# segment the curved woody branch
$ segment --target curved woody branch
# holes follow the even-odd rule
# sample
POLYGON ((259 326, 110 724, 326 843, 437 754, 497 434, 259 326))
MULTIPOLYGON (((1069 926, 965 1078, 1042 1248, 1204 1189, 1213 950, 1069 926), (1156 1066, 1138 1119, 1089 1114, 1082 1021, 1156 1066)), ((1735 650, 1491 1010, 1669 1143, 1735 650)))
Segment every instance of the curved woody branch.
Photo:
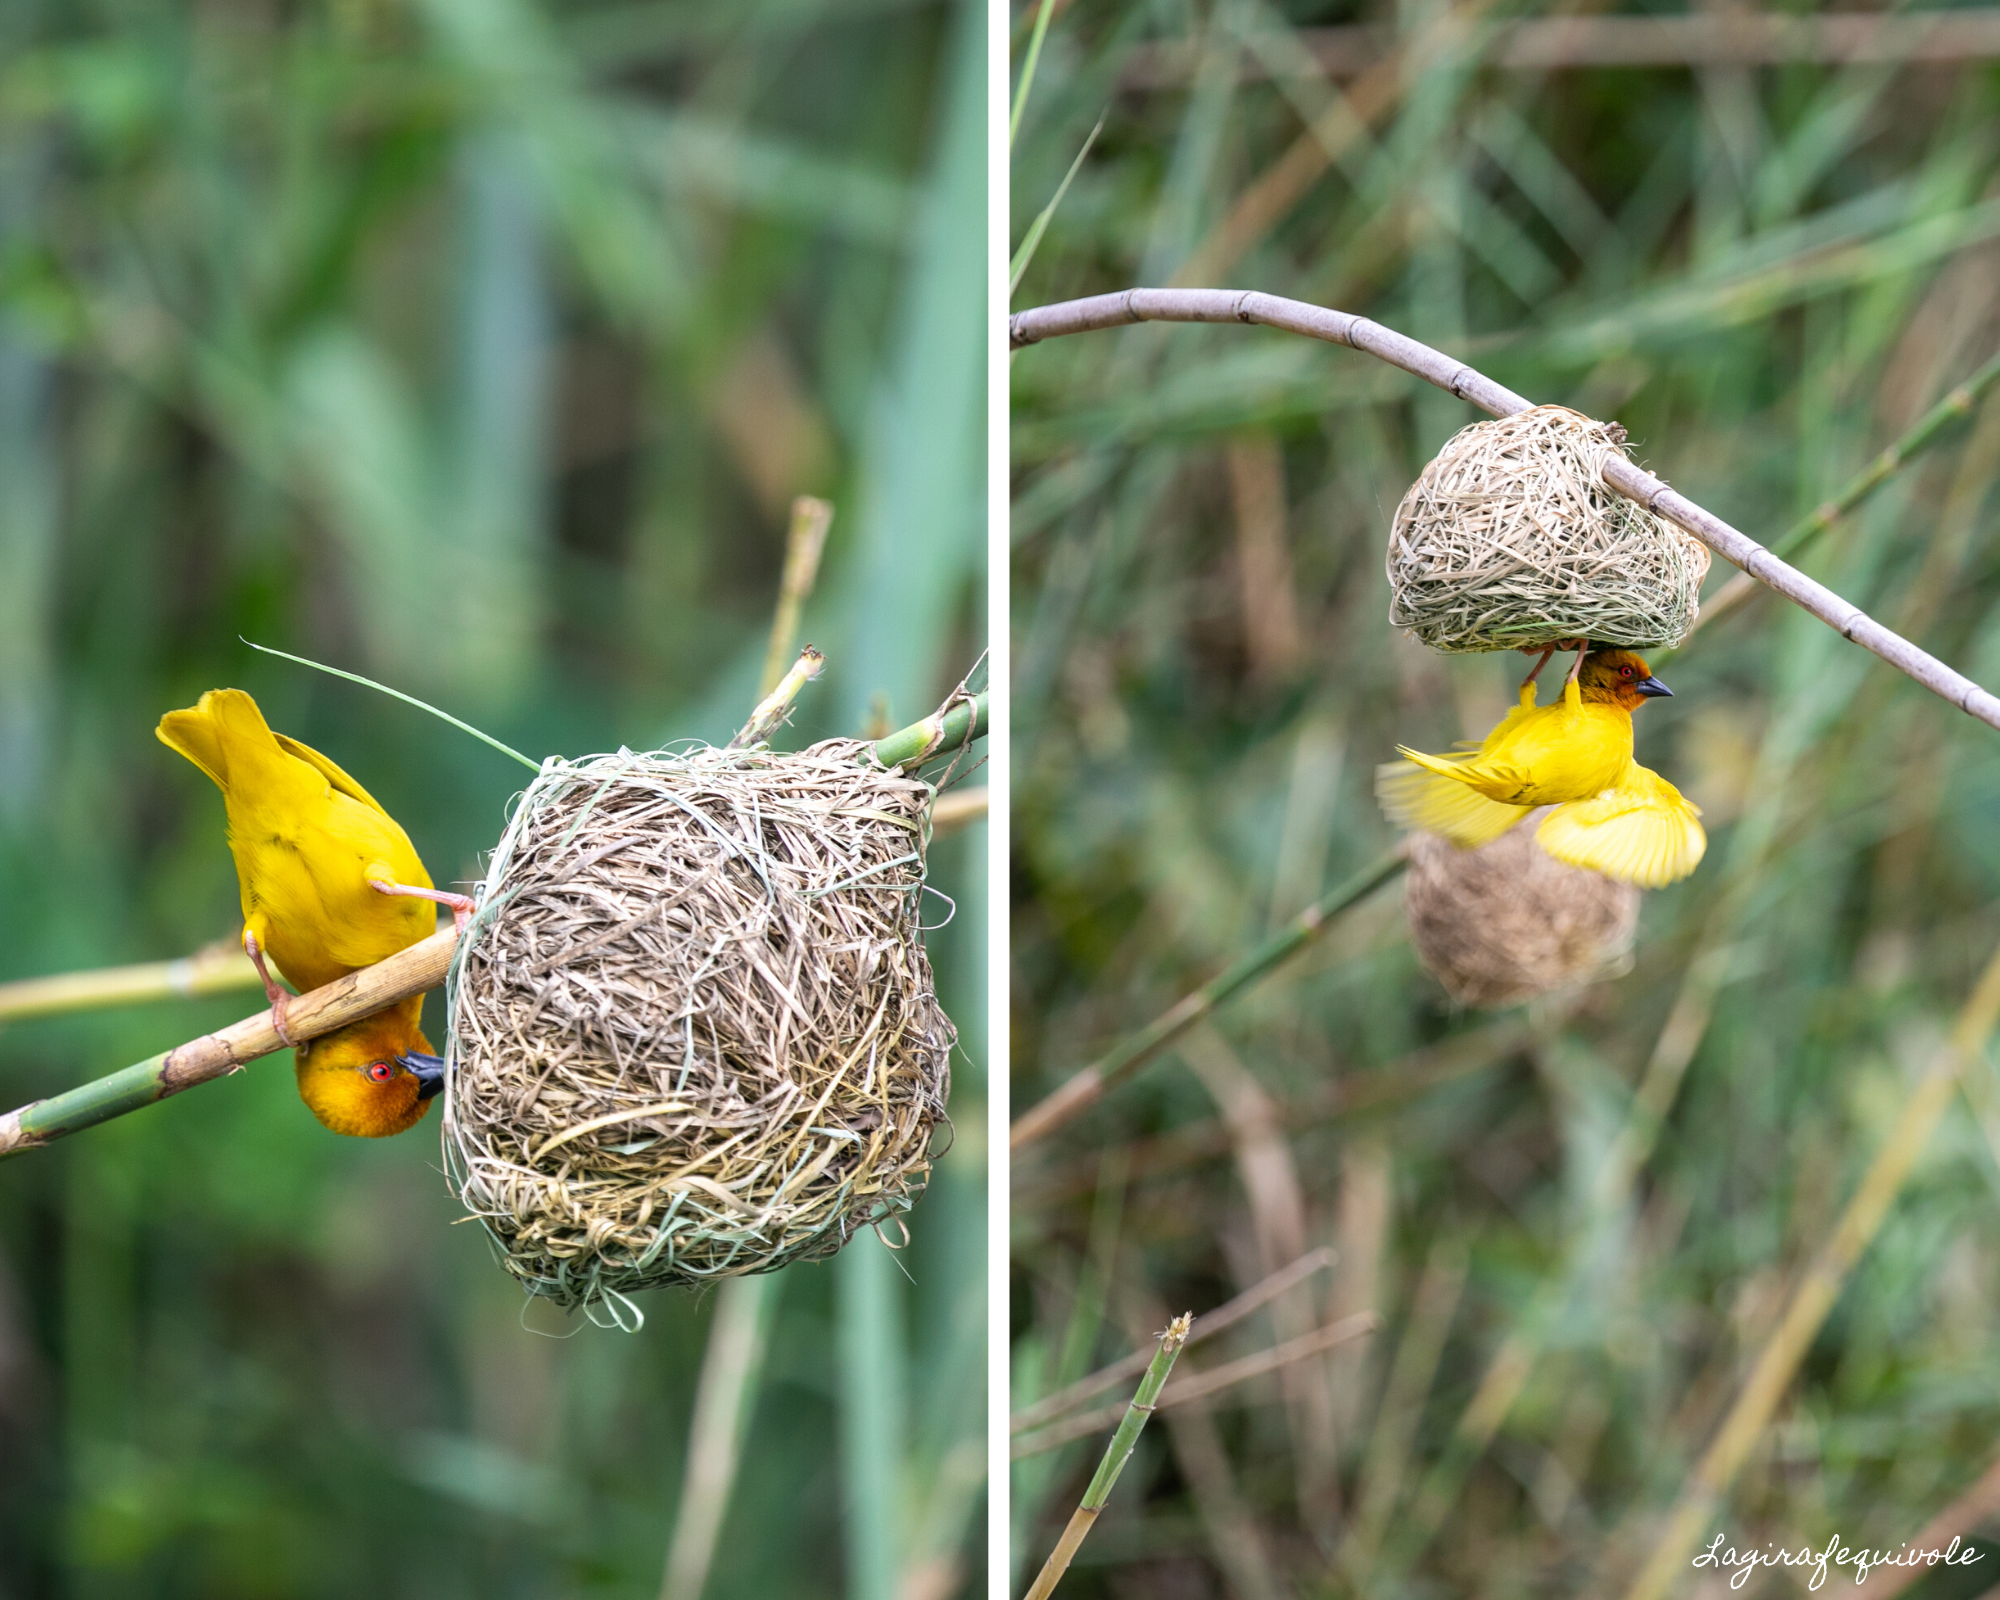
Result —
MULTIPOLYGON (((267 1009, 234 1024, 67 1091, 0 1114, 0 1159, 30 1150, 241 1069, 251 1061, 284 1048, 267 1009)), ((443 984, 456 936, 448 927, 377 964, 356 971, 290 1001, 287 1018, 289 1034, 303 1043, 443 984)), ((911 766, 961 747, 986 734, 989 699, 983 694, 956 699, 948 709, 876 742, 873 754, 886 766, 911 766)))
MULTIPOLYGON (((1030 309, 1010 318, 1010 347, 1017 349, 1059 336, 1150 321, 1247 324, 1269 326, 1362 351, 1425 380, 1499 417, 1531 408, 1531 402, 1458 360, 1360 316, 1254 291, 1138 288, 1030 309)), ((1861 610, 1629 460, 1614 456, 1603 467, 1608 486, 1675 524, 1747 573, 1976 719, 2000 730, 2000 699, 1875 620, 1861 610)))

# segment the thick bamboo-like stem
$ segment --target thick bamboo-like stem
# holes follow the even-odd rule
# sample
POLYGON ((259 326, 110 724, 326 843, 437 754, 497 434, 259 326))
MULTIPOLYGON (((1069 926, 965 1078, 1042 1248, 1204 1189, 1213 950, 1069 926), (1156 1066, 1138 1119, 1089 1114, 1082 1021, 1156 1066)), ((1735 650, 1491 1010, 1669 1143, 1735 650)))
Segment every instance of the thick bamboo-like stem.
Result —
POLYGON ((988 730, 990 690, 952 702, 945 710, 877 741, 874 749, 876 757, 883 765, 915 768, 937 756, 954 751, 985 735, 988 730))
POLYGON ((1400 845, 1297 915, 1280 932, 1111 1049, 1095 1063, 1083 1068, 1014 1122, 1010 1131, 1010 1148, 1017 1150, 1043 1137, 1095 1104, 1108 1090, 1156 1057, 1166 1046, 1226 1002, 1317 941, 1338 916, 1405 869, 1408 858, 1400 845))
MULTIPOLYGON (((2000 355, 1996 355, 1964 382, 1953 389, 1837 493, 1801 519, 1769 548, 1773 556, 1787 560, 1797 555, 1931 446, 1955 423, 1969 415, 1978 401, 2000 380, 2000 355)), ((1761 588, 1748 573, 1739 573, 1702 607, 1691 633, 1732 612, 1761 588)))
MULTIPOLYGON (((1191 1345, 1213 1338, 1318 1271, 1332 1267, 1338 1257, 1331 1247, 1321 1247, 1299 1257, 1215 1310, 1201 1315, 1199 1332, 1186 1341, 1191 1345)), ((1141 1375, 1153 1355, 1142 1348, 1011 1415, 1008 1432, 1015 1435, 1043 1427, 1074 1410, 1102 1391, 1141 1375)))
MULTIPOLYGON (((251 1061, 284 1048, 268 1009, 103 1078, 0 1116, 0 1158, 29 1150, 243 1068, 251 1061)), ((313 1039, 443 983, 456 937, 449 927, 379 963, 290 1000, 286 1028, 296 1042, 313 1039)))
POLYGON ((1869 1246, 1967 1070, 1983 1063, 1985 1049, 2000 1018, 2000 952, 1995 952, 1963 1008, 1947 1041, 1939 1048, 1827 1240, 1796 1285, 1780 1321, 1765 1342, 1728 1415, 1680 1493, 1652 1555, 1629 1590, 1626 1600, 1661 1600, 1687 1569, 1690 1556, 1793 1381, 1799 1366, 1858 1259, 1869 1246))
MULTIPOLYGON (((1195 1402, 1336 1348, 1377 1330, 1380 1318, 1372 1310, 1360 1312, 1216 1368, 1192 1374, 1187 1373, 1157 1400, 1155 1411, 1195 1402)), ((1025 1459, 1099 1432, 1119 1417, 1120 1408, 1115 1404, 1070 1417, 1014 1442, 1010 1449, 1010 1459, 1025 1459)))
MULTIPOLYGON (((284 1048, 267 1009, 225 1028, 78 1087, 0 1115, 0 1159, 29 1150, 240 1069, 250 1061, 284 1048)), ((448 927, 417 944, 290 1001, 286 1026, 295 1041, 304 1042, 443 984, 455 937, 448 927)), ((983 693, 876 742, 873 754, 886 766, 914 766, 945 751, 960 748, 986 732, 987 695, 983 693)))
POLYGON ((1160 1343, 1080 1503, 1027 1594, 1026 1600, 1048 1600, 1096 1519, 1133 1450, 1193 1324, 1193 1314, 1183 1313, 1160 1335, 1160 1343))
MULTIPOLYGON (((1137 288, 1023 311, 1010 319, 1010 343, 1017 349, 1052 337, 1152 321, 1265 325, 1359 350, 1434 384, 1499 417, 1530 409, 1531 402, 1454 358, 1362 317, 1253 291, 1137 288)), ((1868 616, 1864 612, 1624 457, 1613 455, 1604 464, 1605 483, 1683 529, 1716 553, 1971 716, 2000 730, 2000 699, 1868 616)))
POLYGON ((0 984, 0 1022, 168 999, 194 998, 261 986, 254 966, 238 947, 225 941, 182 958, 16 980, 0 984))

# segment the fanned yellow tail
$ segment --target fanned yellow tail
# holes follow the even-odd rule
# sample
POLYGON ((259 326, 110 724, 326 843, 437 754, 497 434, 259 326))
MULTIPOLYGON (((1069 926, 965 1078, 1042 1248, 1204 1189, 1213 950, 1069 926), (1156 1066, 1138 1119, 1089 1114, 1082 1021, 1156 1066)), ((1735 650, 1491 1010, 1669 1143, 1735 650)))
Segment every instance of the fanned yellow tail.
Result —
POLYGON ((195 707, 170 712, 162 717, 155 731, 160 740, 190 760, 227 793, 283 761, 277 741, 251 695, 233 688, 206 691, 195 707))
POLYGON ((1571 802, 1555 809, 1537 830, 1537 841, 1552 858, 1645 888, 1658 888, 1688 876, 1703 859, 1707 839, 1698 818, 1701 812, 1671 785, 1647 769, 1633 765, 1624 782, 1588 800, 1571 802))
POLYGON ((169 712, 159 722, 155 734, 165 744, 194 763, 226 793, 241 791, 250 773, 266 784, 299 781, 305 775, 291 772, 283 757, 290 756, 316 770, 332 787, 386 817, 386 811, 365 788, 331 760, 310 747, 270 729, 254 699, 246 692, 230 688, 206 691, 195 707, 169 712))
POLYGON ((1376 772, 1376 796, 1385 814, 1401 828, 1438 834, 1463 848, 1476 848, 1500 836, 1527 816, 1531 808, 1510 805, 1488 799, 1450 774, 1451 761, 1405 750, 1408 761, 1380 765, 1376 772))

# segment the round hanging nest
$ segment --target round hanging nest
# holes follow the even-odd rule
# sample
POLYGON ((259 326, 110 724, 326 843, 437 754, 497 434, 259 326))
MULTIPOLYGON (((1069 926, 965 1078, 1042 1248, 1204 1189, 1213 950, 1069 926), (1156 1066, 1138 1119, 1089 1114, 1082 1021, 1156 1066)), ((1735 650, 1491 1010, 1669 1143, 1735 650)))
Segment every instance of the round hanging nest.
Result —
POLYGON ((1640 898, 1637 888, 1554 860, 1535 843, 1532 824, 1523 823, 1479 849, 1462 849, 1437 836, 1419 833, 1410 837, 1404 899, 1417 958, 1458 1004, 1484 1008, 1505 1007, 1549 991, 1615 976, 1628 969, 1640 898))
POLYGON ((569 1308, 594 1307, 638 1289, 765 1271, 834 1253, 857 1231, 891 1220, 911 1206, 929 1177, 933 1126, 945 1113, 954 1029, 936 1000, 920 919, 932 786, 876 764, 866 743, 839 739, 793 754, 713 748, 549 762, 523 796, 496 850, 449 984, 450 1043, 443 1134, 448 1168, 463 1204, 483 1221, 510 1272, 531 1292, 569 1308))
POLYGON ((1607 455, 1623 452, 1624 430, 1559 406, 1544 406, 1464 428, 1430 462, 1395 511, 1388 547, 1387 570, 1392 592, 1390 620, 1435 649, 1457 653, 1539 647, 1571 638, 1640 649, 1677 646, 1693 627, 1710 552, 1692 537, 1606 486, 1600 473, 1607 455))

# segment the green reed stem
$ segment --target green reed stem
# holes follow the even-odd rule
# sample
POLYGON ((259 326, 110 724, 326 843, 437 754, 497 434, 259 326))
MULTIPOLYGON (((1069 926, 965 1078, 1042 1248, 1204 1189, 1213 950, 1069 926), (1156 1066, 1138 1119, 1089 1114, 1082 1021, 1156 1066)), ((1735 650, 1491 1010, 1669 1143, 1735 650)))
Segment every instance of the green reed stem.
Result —
POLYGON ((1193 1323, 1192 1313, 1182 1313, 1160 1336, 1160 1343, 1080 1503, 1027 1594, 1026 1600, 1046 1600, 1069 1566, 1078 1547, 1089 1532, 1130 1456, 1169 1376, 1179 1352, 1188 1339, 1193 1323))
POLYGON ((988 733, 990 691, 982 691, 969 699, 956 702, 941 714, 936 714, 877 741, 873 749, 877 759, 886 767, 914 767, 936 756, 961 748, 988 733))
POLYGON ((1039 58, 1053 11, 1053 0, 1042 0, 1026 53, 1021 76, 1011 110, 1009 128, 1009 149, 1014 143, 1037 67, 1039 58))
POLYGON ((1095 1063, 1081 1070, 1015 1121, 1010 1131, 1010 1148, 1018 1150, 1062 1126, 1103 1097, 1106 1092, 1156 1057, 1165 1047, 1234 996, 1271 973, 1301 951, 1318 941, 1335 919, 1406 868, 1408 859, 1400 845, 1298 914, 1281 931, 1136 1032, 1123 1039, 1095 1063))

